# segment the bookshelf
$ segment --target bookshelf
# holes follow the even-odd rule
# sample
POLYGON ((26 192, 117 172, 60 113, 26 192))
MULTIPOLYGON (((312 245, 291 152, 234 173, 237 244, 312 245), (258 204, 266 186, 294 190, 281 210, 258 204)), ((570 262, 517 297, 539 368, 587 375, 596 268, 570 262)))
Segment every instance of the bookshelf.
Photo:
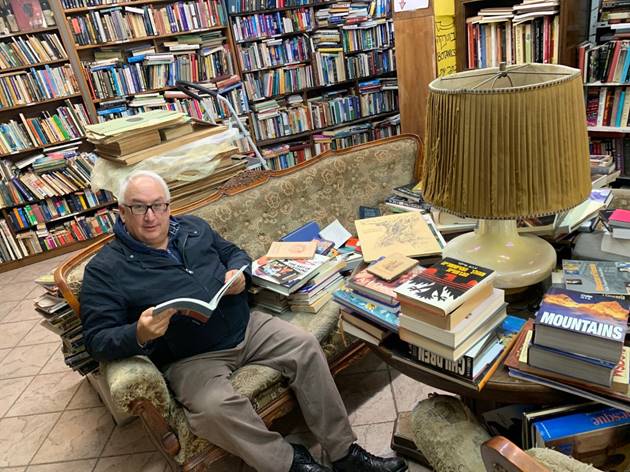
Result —
POLYGON ((584 42, 578 50, 577 61, 583 75, 587 123, 589 134, 591 154, 611 154, 614 158, 616 170, 622 171, 617 183, 626 185, 630 183, 630 125, 629 121, 630 105, 630 76, 627 71, 630 67, 630 57, 626 41, 630 34, 630 17, 625 6, 615 0, 608 0, 601 3, 590 27, 592 34, 589 42, 584 42))
MULTIPOLYGON (((556 15, 532 16, 535 20, 524 18, 519 22, 493 20, 491 15, 478 15, 484 9, 509 8, 524 3, 517 0, 456 0, 455 6, 456 38, 456 61, 458 70, 478 68, 481 62, 483 66, 490 67, 501 60, 514 63, 531 62, 555 62, 573 67, 577 67, 577 48, 586 38, 591 5, 589 0, 557 0, 558 5, 546 8, 545 11, 557 11, 556 15), (477 33, 486 35, 495 37, 486 42, 488 48, 495 51, 494 55, 478 53, 469 58, 471 51, 469 47, 471 37, 476 42, 477 33), (469 27, 470 22, 476 17, 482 21, 473 21, 475 34, 469 27), (483 56, 488 60, 480 60, 483 56), (535 38, 530 41, 526 38, 535 38), (471 66, 476 61, 476 66, 471 66)), ((522 10, 518 14, 526 14, 529 10, 522 10)))
POLYGON ((105 217, 113 203, 111 196, 95 195, 88 190, 90 167, 76 168, 76 161, 84 157, 69 157, 89 147, 83 142, 84 126, 90 123, 90 111, 83 99, 85 88, 74 67, 74 48, 67 42, 66 31, 59 27, 63 18, 52 1, 51 10, 35 11, 31 17, 4 14, 0 26, 0 272, 15 268, 77 249, 91 242, 91 237, 105 233, 106 226, 88 227, 90 223, 105 217), (47 168, 54 160, 55 168, 47 168), (56 152, 45 157, 42 153, 56 152))
POLYGON ((272 169, 285 168, 308 159, 328 149, 336 149, 399 133, 400 127, 391 1, 384 0, 341 2, 328 1, 320 2, 301 1, 263 2, 252 0, 228 0, 227 9, 235 47, 235 54, 250 105, 250 121, 253 136, 272 169))

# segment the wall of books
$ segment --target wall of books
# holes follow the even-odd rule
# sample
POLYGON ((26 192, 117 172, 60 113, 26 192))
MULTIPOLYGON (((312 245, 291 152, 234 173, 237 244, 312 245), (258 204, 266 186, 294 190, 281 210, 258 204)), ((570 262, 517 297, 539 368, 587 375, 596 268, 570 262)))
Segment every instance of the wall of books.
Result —
POLYGON ((604 0, 601 5, 596 22, 592 27, 595 33, 592 41, 586 41, 578 48, 578 64, 581 70, 585 87, 584 92, 586 103, 586 116, 590 137, 591 154, 602 160, 607 156, 611 156, 607 166, 597 166, 608 175, 630 176, 630 139, 627 135, 630 131, 629 117, 630 113, 630 54, 627 40, 630 36, 630 14, 626 3, 614 0, 604 0))
POLYGON ((74 69, 71 64, 69 51, 50 4, 47 0, 0 1, 0 271, 12 268, 23 261, 36 260, 75 248, 77 244, 110 231, 113 218, 111 212, 112 196, 105 193, 93 193, 88 189, 94 156, 81 152, 82 139, 85 133, 85 126, 91 122, 74 69))

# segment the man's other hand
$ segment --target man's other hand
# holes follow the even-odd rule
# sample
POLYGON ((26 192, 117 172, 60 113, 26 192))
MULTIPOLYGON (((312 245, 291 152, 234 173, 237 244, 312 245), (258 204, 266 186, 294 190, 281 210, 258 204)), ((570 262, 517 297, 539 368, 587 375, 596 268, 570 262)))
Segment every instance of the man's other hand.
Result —
POLYGON ((137 323, 137 328, 136 335, 139 344, 143 345, 152 340, 163 336, 168 328, 172 316, 176 313, 176 309, 170 309, 165 311, 154 317, 153 312, 154 307, 150 307, 141 313, 137 323))
MULTIPOLYGON (((240 293, 245 289, 246 283, 245 277, 242 271, 234 282, 225 293, 227 295, 232 295, 240 293)), ((235 274, 239 270, 230 270, 226 272, 224 284, 235 274)))

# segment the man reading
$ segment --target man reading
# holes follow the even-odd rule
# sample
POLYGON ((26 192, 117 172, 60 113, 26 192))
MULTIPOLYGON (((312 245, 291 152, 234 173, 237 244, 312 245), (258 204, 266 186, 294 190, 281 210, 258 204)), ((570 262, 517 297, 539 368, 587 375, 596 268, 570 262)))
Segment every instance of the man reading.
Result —
POLYGON ((194 216, 170 217, 170 195, 166 184, 156 173, 137 170, 123 181, 119 194, 120 217, 115 226, 115 239, 101 250, 86 267, 80 296, 81 314, 87 349, 97 361, 110 361, 137 355, 146 355, 162 370, 177 400, 183 405, 191 430, 197 435, 235 455, 260 472, 322 472, 331 470, 317 463, 304 446, 288 444, 279 433, 269 431, 248 400, 233 389, 228 376, 244 364, 265 365, 278 370, 287 379, 296 396, 307 424, 331 458, 333 470, 339 472, 402 472, 408 468, 400 458, 379 458, 368 453, 356 444, 344 405, 332 378, 324 355, 316 338, 298 327, 272 316, 256 311, 250 312, 245 288, 251 283, 251 272, 248 268, 229 289, 205 325, 170 309, 153 318, 153 307, 162 301, 182 297, 209 300, 237 270, 252 261, 246 253, 214 232, 206 222, 194 216))

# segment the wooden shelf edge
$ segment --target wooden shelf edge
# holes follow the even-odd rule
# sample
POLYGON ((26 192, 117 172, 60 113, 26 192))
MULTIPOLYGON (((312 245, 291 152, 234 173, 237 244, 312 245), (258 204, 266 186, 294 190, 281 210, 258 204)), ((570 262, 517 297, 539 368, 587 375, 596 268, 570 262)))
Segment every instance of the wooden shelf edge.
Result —
POLYGON ((69 62, 69 60, 66 56, 66 58, 56 59, 56 60, 40 62, 21 66, 17 66, 12 68, 4 69, 1 73, 2 75, 18 71, 50 65, 69 62))
POLYGON ((88 240, 76 242, 65 246, 63 246, 38 254, 27 256, 21 259, 14 261, 0 263, 0 273, 5 272, 48 259, 71 252, 82 249, 110 235, 107 233, 88 240))
POLYGON ((0 36, 0 41, 6 38, 10 38, 12 37, 30 34, 34 34, 50 32, 58 30, 58 26, 54 26, 52 27, 42 28, 30 31, 19 32, 15 33, 11 33, 7 35, 4 35, 0 36))
MULTIPOLYGON (((83 215, 88 213, 92 211, 96 211, 116 204, 118 202, 112 201, 105 203, 76 212, 70 213, 66 215, 60 216, 44 222, 31 225, 27 227, 21 228, 13 228, 15 233, 21 233, 28 230, 31 230, 37 227, 37 224, 45 224, 45 225, 58 223, 70 218, 83 215)), ((30 202, 23 205, 30 205, 37 204, 47 199, 42 199, 36 202, 30 202)), ((76 191, 72 193, 80 192, 81 190, 76 191)), ((15 206, 11 208, 15 208, 15 206)))
POLYGON ((52 147, 59 146, 77 141, 77 145, 82 144, 78 142, 84 140, 86 136, 81 136, 79 137, 71 139, 48 144, 44 146, 33 147, 17 151, 13 153, 5 154, 0 154, 0 159, 7 158, 11 158, 15 156, 24 154, 32 152, 41 151, 52 147))
POLYGON ((0 114, 5 112, 18 110, 24 108, 33 107, 37 106, 56 102, 74 98, 81 97, 81 93, 77 93, 66 96, 59 97, 42 101, 19 105, 6 108, 0 108, 0 114))

